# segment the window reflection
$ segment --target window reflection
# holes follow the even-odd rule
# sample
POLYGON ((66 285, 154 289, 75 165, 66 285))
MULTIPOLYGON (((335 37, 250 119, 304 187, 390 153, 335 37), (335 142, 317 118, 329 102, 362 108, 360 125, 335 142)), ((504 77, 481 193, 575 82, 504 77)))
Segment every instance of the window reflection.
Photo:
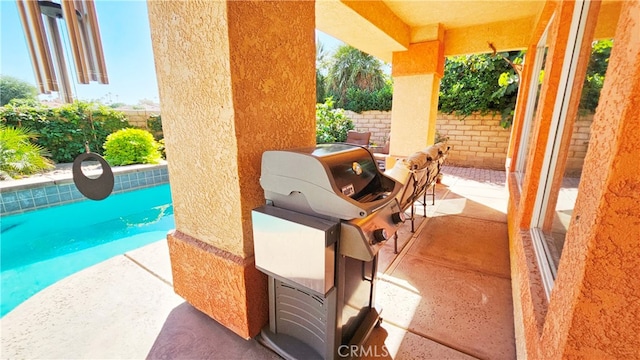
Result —
POLYGON ((527 103, 534 105, 531 107, 527 107, 524 118, 523 126, 523 130, 521 134, 521 147, 519 151, 516 165, 521 187, 524 180, 527 166, 528 154, 530 148, 534 130, 536 126, 538 116, 537 115, 538 111, 543 78, 544 78, 544 70, 547 58, 548 47, 547 38, 549 28, 548 26, 544 33, 541 37, 538 44, 535 56, 532 60, 534 62, 531 74, 532 79, 529 84, 530 88, 527 103))
POLYGON ((566 157, 566 165, 561 184, 557 192, 557 196, 550 196, 548 206, 554 209, 553 216, 543 228, 549 251, 549 256, 553 268, 557 269, 564 245, 566 233, 570 223, 578 192, 578 187, 583 165, 589 142, 592 121, 598 103, 608 64, 608 61, 613 44, 613 40, 592 41, 592 50, 583 85, 579 111, 571 130, 571 136, 566 157), (553 201, 554 197, 556 201, 554 205, 553 201))

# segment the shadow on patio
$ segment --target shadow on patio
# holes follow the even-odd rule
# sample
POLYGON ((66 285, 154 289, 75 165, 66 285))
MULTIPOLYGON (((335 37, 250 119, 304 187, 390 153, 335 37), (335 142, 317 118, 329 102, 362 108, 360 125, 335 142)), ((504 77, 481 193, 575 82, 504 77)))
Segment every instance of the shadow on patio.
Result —
MULTIPOLYGON (((383 308, 384 323, 375 331, 367 344, 373 347, 372 356, 389 353, 387 357, 396 359, 469 358, 512 359, 516 357, 513 321, 508 238, 506 219, 507 193, 504 187, 504 172, 487 170, 445 167, 443 185, 438 185, 436 205, 427 207, 427 218, 420 218, 421 222, 414 235, 406 230, 401 233, 404 249, 394 260, 392 246, 386 246, 381 255, 381 269, 386 269, 378 285, 377 304, 383 308)), ((422 215, 422 206, 418 206, 417 211, 422 215)))

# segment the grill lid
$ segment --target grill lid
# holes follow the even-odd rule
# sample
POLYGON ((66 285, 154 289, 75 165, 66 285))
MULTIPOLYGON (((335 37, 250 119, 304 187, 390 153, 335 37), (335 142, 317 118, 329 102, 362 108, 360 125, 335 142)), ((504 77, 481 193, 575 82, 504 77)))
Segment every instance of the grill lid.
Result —
POLYGON ((384 206, 396 196, 403 185, 379 172, 372 154, 363 147, 346 144, 322 144, 315 147, 288 150, 266 151, 262 158, 262 171, 260 183, 265 191, 265 198, 273 202, 276 206, 314 215, 318 215, 349 220, 355 218, 363 218, 384 206))

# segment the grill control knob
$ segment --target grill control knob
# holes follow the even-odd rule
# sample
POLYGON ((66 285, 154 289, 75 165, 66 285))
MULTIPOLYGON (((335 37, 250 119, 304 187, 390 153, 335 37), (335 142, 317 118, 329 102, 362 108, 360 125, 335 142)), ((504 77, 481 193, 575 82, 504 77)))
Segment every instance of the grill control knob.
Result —
POLYGON ((374 244, 385 241, 389 238, 388 237, 386 230, 383 228, 378 229, 374 230, 373 235, 374 239, 373 240, 373 244, 374 244))
POLYGON ((406 220, 404 212, 394 212, 391 217, 394 224, 397 224, 402 223, 406 220))

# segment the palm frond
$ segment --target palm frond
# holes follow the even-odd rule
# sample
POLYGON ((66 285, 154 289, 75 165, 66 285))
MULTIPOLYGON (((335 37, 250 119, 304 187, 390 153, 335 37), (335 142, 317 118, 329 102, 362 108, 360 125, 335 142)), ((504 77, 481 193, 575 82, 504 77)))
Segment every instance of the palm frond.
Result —
POLYGON ((15 177, 22 175, 30 175, 43 170, 49 169, 53 167, 53 162, 45 157, 49 154, 44 148, 30 141, 37 136, 28 129, 24 128, 8 127, 0 123, 0 172, 5 176, 15 177))

